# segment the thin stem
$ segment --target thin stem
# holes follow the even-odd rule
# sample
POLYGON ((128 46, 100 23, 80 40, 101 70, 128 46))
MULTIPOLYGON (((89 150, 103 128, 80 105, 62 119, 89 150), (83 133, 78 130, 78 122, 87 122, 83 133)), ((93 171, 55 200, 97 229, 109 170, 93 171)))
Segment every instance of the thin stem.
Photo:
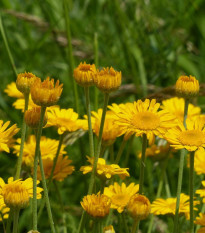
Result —
POLYGON ((170 198, 171 197, 171 193, 170 189, 167 175, 166 171, 165 170, 164 178, 165 184, 165 188, 167 196, 167 198, 170 198))
POLYGON ((129 144, 126 155, 125 154, 124 167, 126 168, 127 167, 130 155, 130 154, 132 147, 135 136, 136 135, 132 135, 130 140, 129 143, 129 144))
MULTIPOLYGON (((48 180, 48 193, 50 188, 50 187, 53 176, 56 166, 57 162, 60 152, 63 142, 64 136, 64 134, 62 134, 61 136, 60 134, 58 146, 55 157, 54 159, 52 168, 51 173, 48 180)), ((45 194, 44 197, 42 201, 41 202, 40 208, 38 214, 38 219, 40 219, 42 212, 44 208, 46 202, 45 201, 45 194)))
POLYGON ((118 164, 119 162, 124 149, 127 141, 125 140, 124 139, 120 146, 118 153, 115 160, 115 164, 118 164))
POLYGON ((109 150, 110 157, 110 161, 113 165, 114 161, 114 145, 112 145, 114 144, 110 145, 109 150))
POLYGON ((143 192, 144 175, 145 163, 145 156, 147 144, 147 138, 146 134, 143 134, 142 141, 142 153, 141 158, 140 169, 140 173, 139 188, 139 194, 142 194, 143 192))
POLYGON ((11 226, 13 215, 13 209, 10 209, 9 217, 7 221, 6 229, 6 233, 10 233, 11 231, 11 226))
POLYGON ((189 173, 190 171, 189 183, 189 187, 190 203, 190 233, 194 233, 194 219, 193 204, 194 188, 194 153, 196 152, 192 151, 190 154, 190 169, 189 173))
POLYGON ((94 149, 93 134, 92 128, 91 117, 90 99, 89 96, 89 87, 85 87, 84 90, 85 90, 86 104, 87 113, 88 121, 89 138, 90 156, 93 157, 94 157, 94 149))
POLYGON ((14 211, 13 218, 13 233, 18 233, 18 223, 19 213, 19 209, 15 209, 14 211))
POLYGON ((29 94, 25 94, 24 97, 25 101, 24 110, 23 120, 22 124, 21 139, 20 151, 17 163, 17 168, 15 178, 16 180, 20 178, 21 168, 22 164, 23 152, 24 144, 25 140, 26 130, 27 127, 25 121, 25 113, 28 108, 29 98, 29 94))
POLYGON ((138 221, 134 221, 133 224, 131 233, 138 233, 139 223, 138 221))
MULTIPOLYGON (((98 44, 98 34, 97 31, 94 35, 94 57, 96 69, 98 66, 99 62, 98 47, 99 49, 98 44)), ((95 89, 95 93, 94 91, 95 95, 95 100, 94 104, 95 102, 94 107, 95 111, 97 111, 98 107, 98 101, 99 91, 96 87, 95 89)))
POLYGON ((1 211, 0 213, 2 220, 3 227, 4 233, 6 233, 6 229, 4 220, 3 213, 1 211))
POLYGON ((44 172, 43 164, 41 154, 39 151, 39 159, 41 174, 42 179, 42 183, 44 191, 45 199, 47 210, 49 220, 51 231, 53 233, 57 232, 55 230, 52 214, 50 204, 48 193, 46 182, 46 180, 44 172))
POLYGON ((1 12, 0 14, 0 29, 4 44, 6 48, 7 53, 9 58, 10 63, 15 77, 17 77, 18 74, 17 73, 16 67, 14 61, 12 54, 9 47, 7 38, 5 34, 4 28, 3 26, 1 12))
POLYGON ((72 79, 73 87, 74 91, 75 105, 76 110, 79 114, 79 107, 78 96, 78 92, 77 85, 73 77, 74 63, 74 59, 72 50, 71 35, 70 22, 69 15, 69 11, 68 0, 63 0, 63 7, 65 19, 66 29, 66 33, 68 46, 67 50, 68 54, 69 68, 69 74, 72 79))
POLYGON ((37 232, 37 174, 38 160, 40 149, 40 142, 42 131, 44 117, 46 109, 46 107, 41 107, 41 112, 39 126, 37 131, 36 140, 36 145, 35 152, 33 174, 33 230, 36 230, 37 232))
POLYGON ((125 232, 124 230, 125 233, 129 233, 129 231, 126 220, 125 214, 126 213, 122 212, 122 219, 124 227, 125 232))
MULTIPOLYGON (((173 232, 176 233, 178 232, 178 226, 179 212, 180 198, 182 182, 183 174, 184 158, 187 150, 183 149, 182 148, 180 156, 179 169, 178 179, 177 194, 176 209, 174 223, 174 228, 173 232)), ((186 121, 188 110, 189 100, 187 99, 185 99, 184 112, 184 120, 183 122, 186 129, 186 121)))

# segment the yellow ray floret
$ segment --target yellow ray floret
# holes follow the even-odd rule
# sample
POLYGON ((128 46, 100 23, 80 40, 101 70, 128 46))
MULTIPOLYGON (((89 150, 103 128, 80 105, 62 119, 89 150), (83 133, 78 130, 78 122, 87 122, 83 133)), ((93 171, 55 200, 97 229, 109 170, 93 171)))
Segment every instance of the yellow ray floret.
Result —
POLYGON ((4 91, 9 97, 18 98, 24 99, 24 97, 23 93, 22 93, 17 89, 16 84, 15 82, 11 82, 13 83, 8 84, 5 90, 4 91))
POLYGON ((200 189, 196 190, 196 194, 199 194, 201 198, 202 196, 203 198, 202 202, 205 203, 205 180, 201 182, 203 183, 202 184, 204 188, 202 189, 200 189))

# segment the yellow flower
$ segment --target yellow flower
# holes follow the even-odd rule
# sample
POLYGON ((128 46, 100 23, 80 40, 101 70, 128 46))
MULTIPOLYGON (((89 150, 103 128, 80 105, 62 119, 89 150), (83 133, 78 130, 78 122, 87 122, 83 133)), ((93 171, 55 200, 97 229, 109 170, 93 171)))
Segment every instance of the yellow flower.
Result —
POLYGON ((110 225, 103 228, 103 233, 115 233, 115 231, 112 225, 110 225))
MULTIPOLYGON (((8 207, 13 208, 19 208, 17 209, 25 208, 29 203, 29 199, 33 197, 33 179, 31 178, 29 178, 24 181, 21 180, 23 179, 15 180, 14 181, 13 177, 10 177, 8 180, 8 184, 5 184, 5 183, 1 177, 0 180, 0 200, 4 202, 8 207)), ((41 197, 41 192, 44 190, 41 188, 37 187, 37 199, 40 199, 41 197)), ((37 181, 37 185, 39 182, 40 181, 37 181)))
MULTIPOLYGON (((13 105, 15 109, 20 110, 23 112, 24 112, 25 100, 20 98, 16 100, 12 105, 13 105)), ((35 107, 40 107, 35 104, 34 103, 31 98, 30 96, 29 99, 28 109, 31 109, 35 107)))
POLYGON ((175 117, 164 110, 158 111, 160 104, 155 102, 157 101, 154 99, 151 100, 147 99, 143 103, 140 99, 136 102, 123 105, 119 106, 113 105, 109 108, 116 114, 113 118, 115 119, 115 123, 118 124, 123 133, 120 134, 125 134, 125 137, 128 137, 135 133, 136 136, 140 136, 146 134, 149 140, 152 142, 154 141, 154 134, 161 137, 165 132, 176 124, 175 121, 175 117))
POLYGON ((12 147, 15 140, 14 141, 13 137, 19 130, 16 125, 17 124, 15 124, 9 128, 8 127, 10 123, 8 120, 5 124, 1 119, 0 121, 0 151, 6 151, 8 154, 10 151, 9 147, 12 147))
POLYGON ((37 105, 42 106, 46 106, 46 107, 54 105, 57 103, 61 95, 63 88, 62 89, 63 84, 59 84, 59 80, 56 81, 56 83, 54 83, 54 79, 49 80, 51 79, 48 76, 47 79, 42 82, 40 78, 37 78, 31 88, 31 95, 33 102, 37 105))
POLYGON ((111 208, 116 209, 120 213, 122 213, 129 202, 131 197, 139 191, 139 185, 135 185, 134 183, 131 183, 127 188, 125 183, 122 183, 122 185, 119 185, 119 184, 115 182, 114 185, 110 185, 109 187, 105 187, 104 192, 105 195, 111 198, 111 208))
POLYGON ((87 125, 87 121, 78 119, 78 114, 71 109, 72 108, 66 109, 52 108, 54 109, 50 109, 47 114, 48 114, 48 118, 47 127, 52 126, 54 126, 58 128, 58 134, 62 134, 65 132, 72 132, 76 131, 80 129, 84 129, 86 130, 88 126, 87 125))
POLYGON ((81 201, 81 205, 86 212, 91 216, 95 218, 102 218, 109 214, 110 207, 111 203, 110 199, 106 196, 98 193, 97 195, 93 194, 92 195, 88 195, 84 197, 82 203, 81 201))
POLYGON ((127 206, 128 211, 133 218, 134 219, 139 220, 143 220, 147 218, 150 213, 151 207, 151 205, 149 199, 143 195, 136 194, 131 197, 129 202, 127 206))
MULTIPOLYGON (((108 146, 112 145, 115 141, 116 138, 121 135, 121 132, 118 125, 116 124, 113 118, 113 114, 115 114, 111 111, 107 111, 105 119, 103 131, 102 138, 103 141, 101 142, 105 145, 108 146)), ((93 116, 92 119, 92 123, 93 131, 97 136, 97 137, 99 136, 100 126, 102 114, 102 109, 98 109, 98 112, 91 111, 93 116)))
POLYGON ((196 78, 190 75, 191 76, 180 76, 177 81, 176 83, 175 90, 176 88, 176 93, 185 98, 190 98, 190 97, 198 95, 199 91, 199 83, 197 79, 196 81, 196 78))
MULTIPOLYGON (((58 181, 63 181, 67 176, 72 174, 75 169, 74 166, 71 166, 72 160, 70 160, 69 161, 68 156, 63 157, 62 153, 61 155, 59 155, 56 165, 53 175, 53 179, 57 180, 58 181)), ((43 165, 44 169, 45 177, 47 180, 49 178, 53 167, 53 164, 54 160, 47 158, 48 159, 43 159, 43 165)), ((37 175, 39 180, 43 179, 41 177, 40 167, 38 167, 37 175)))
POLYGON ((5 204, 3 199, 0 199, 0 221, 1 221, 4 219, 8 219, 10 210, 10 208, 8 208, 5 204), (3 219, 2 218, 3 216, 3 219))
POLYGON ((200 189, 196 190, 196 194, 200 194, 200 197, 204 197, 203 198, 202 202, 205 203, 205 180, 201 182, 203 183, 202 184, 204 188, 202 189, 200 189))
POLYGON ((186 130, 182 122, 179 122, 179 124, 173 128, 169 130, 167 134, 165 136, 166 140, 170 143, 170 145, 176 149, 181 149, 185 148, 189 151, 195 151, 199 149, 202 150, 205 146, 205 135, 204 122, 200 119, 202 118, 198 118, 194 120, 187 120, 186 122, 187 128, 186 130))
MULTIPOLYGON (((151 205, 151 213, 153 213, 155 215, 164 215, 168 214, 175 215, 176 205, 176 198, 166 198, 168 199, 157 198, 151 205)), ((185 215, 188 220, 189 216, 189 196, 183 193, 180 194, 180 199, 179 214, 185 214, 185 215)), ((194 206, 200 203, 199 202, 199 201, 194 201, 194 206)), ((197 210, 196 208, 193 209, 197 210)))
MULTIPOLYGON (((35 107, 31 109, 29 109, 25 112, 25 116, 24 116, 26 124, 31 128, 37 129, 39 125, 40 121, 41 107, 35 107)), ((47 114, 45 113, 44 117, 43 126, 45 126, 47 122, 47 114)))
POLYGON ((34 82, 37 78, 35 75, 29 72, 24 72, 26 73, 22 73, 18 74, 16 82, 16 86, 19 91, 25 94, 28 94, 30 91, 30 89, 34 82))
POLYGON ((83 63, 81 62, 78 67, 74 69, 74 78, 77 83, 82 86, 86 87, 94 84, 94 77, 96 74, 96 69, 95 65, 86 64, 86 62, 83 63))
MULTIPOLYGON (((184 98, 179 98, 176 97, 162 101, 162 103, 161 108, 165 110, 166 110, 172 114, 176 116, 176 118, 182 122, 183 122, 184 116, 184 106, 185 102, 184 98)), ((193 118, 191 117, 199 116, 201 112, 201 110, 200 108, 193 105, 194 104, 189 104, 188 111, 188 118, 193 118)))
POLYGON ((16 98, 20 98, 24 99, 24 95, 17 89, 16 84, 17 83, 13 82, 9 84, 8 84, 5 90, 3 91, 10 97, 16 98))
MULTIPOLYGON (((114 175, 119 175, 123 180, 126 176, 130 176, 127 170, 129 169, 127 168, 120 168, 119 165, 115 164, 111 164, 111 165, 106 164, 106 162, 103 158, 99 158, 97 164, 97 171, 96 169, 97 175, 101 178, 105 179, 109 179, 114 175)), ((86 174, 92 171, 93 169, 94 158, 92 156, 92 158, 87 156, 88 161, 91 165, 86 166, 82 166, 79 170, 83 172, 83 174, 86 174)))
POLYGON ((109 68, 105 68, 102 70, 97 72, 96 77, 95 75, 94 82, 95 84, 98 89, 104 92, 109 92, 107 93, 114 91, 118 89, 121 84, 121 72, 115 71, 111 66, 110 70, 109 68))
MULTIPOLYGON (((42 159, 46 159, 48 158, 52 159, 55 157, 57 150, 59 142, 58 140, 47 138, 43 136, 42 135, 40 143, 41 153, 42 159)), ((36 139, 34 135, 30 135, 28 138, 27 143, 26 141, 24 145, 23 158, 23 162, 26 166, 33 167, 35 152, 36 143, 36 139)), ((19 157, 21 139, 17 139, 17 141, 18 145, 15 145, 14 148, 14 153, 18 155, 19 157)), ((60 154, 66 154, 65 150, 64 152, 65 145, 63 144, 61 148, 60 154)))
POLYGON ((203 227, 201 228, 196 232, 199 233, 205 233, 205 227, 203 227))
POLYGON ((203 213, 199 213, 199 217, 196 217, 196 220, 193 222, 198 225, 205 226, 205 214, 203 213))

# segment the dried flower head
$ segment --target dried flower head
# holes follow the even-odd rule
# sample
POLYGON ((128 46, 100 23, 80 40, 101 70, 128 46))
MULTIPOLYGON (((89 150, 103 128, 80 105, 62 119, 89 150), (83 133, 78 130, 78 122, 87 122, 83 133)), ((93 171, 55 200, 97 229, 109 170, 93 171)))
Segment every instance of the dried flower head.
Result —
POLYGON ((194 96, 198 95, 199 91, 199 84, 198 80, 194 77, 190 75, 191 76, 180 76, 177 81, 176 83, 175 90, 176 88, 176 93, 181 96, 185 98, 190 98, 194 96))
POLYGON ((24 72, 26 73, 22 73, 18 74, 16 82, 16 86, 19 91, 25 94, 28 94, 30 91, 31 86, 32 86, 35 81, 37 77, 33 74, 29 72, 24 72))
POLYGON ((149 199, 143 195, 136 194, 131 197, 129 202, 127 206, 128 211, 132 217, 136 220, 143 220, 147 218, 150 213, 151 209, 151 205, 149 199))
POLYGON ((51 106, 56 104, 60 97, 62 92, 63 88, 62 89, 63 84, 59 84, 59 80, 56 81, 56 83, 54 83, 54 79, 49 80, 51 79, 48 76, 47 79, 42 82, 40 78, 37 78, 33 84, 31 88, 31 96, 33 101, 36 105, 43 106, 47 106, 45 107, 51 106))
MULTIPOLYGON (((11 208, 19 208, 17 209, 25 208, 29 203, 29 199, 33 197, 33 179, 31 178, 29 178, 24 181, 20 180, 22 179, 16 180, 14 181, 13 177, 10 177, 8 180, 8 184, 5 184, 5 183, 1 177, 0 180, 0 200, 4 199, 3 200, 6 205, 11 208)), ((37 187, 37 199, 40 199, 41 197, 41 192, 44 190, 41 188, 37 187)), ((38 180, 37 185, 39 182, 38 180)))
POLYGON ((95 218, 102 218, 108 215, 109 213, 111 203, 110 198, 102 194, 98 193, 97 195, 93 194, 92 195, 88 195, 84 197, 82 203, 81 201, 81 205, 86 212, 91 216, 95 218))
MULTIPOLYGON (((42 107, 33 107, 33 108, 26 111, 25 114, 25 121, 27 125, 31 128, 35 128, 34 129, 38 128, 40 122, 41 108, 42 107)), ((45 114, 44 117, 43 126, 45 126, 47 122, 47 114, 45 114)))
POLYGON ((109 68, 105 68, 102 70, 97 72, 96 76, 95 76, 94 80, 96 87, 102 91, 108 93, 117 90, 121 84, 121 72, 115 71, 111 66, 110 70, 109 68))
POLYGON ((85 86, 90 86, 94 84, 94 77, 96 74, 96 69, 95 65, 86 64, 86 62, 83 63, 81 62, 78 67, 74 69, 74 78, 77 83, 82 86, 87 87, 85 86))

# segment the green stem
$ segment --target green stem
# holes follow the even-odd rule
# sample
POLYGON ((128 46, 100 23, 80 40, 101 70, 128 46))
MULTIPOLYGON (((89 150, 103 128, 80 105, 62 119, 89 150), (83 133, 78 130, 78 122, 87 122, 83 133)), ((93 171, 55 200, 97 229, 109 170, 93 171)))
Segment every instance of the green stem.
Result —
POLYGON ((18 225, 19 213, 19 209, 14 209, 13 222, 13 233, 18 233, 18 225))
POLYGON ((138 233, 139 225, 139 220, 138 222, 137 220, 133 222, 132 230, 131 233, 138 233))
POLYGON ((194 153, 196 152, 192 151, 190 154, 190 172, 189 183, 189 187, 190 203, 190 233, 194 233, 194 215, 193 204, 194 188, 194 153))
POLYGON ((14 210, 10 209, 9 217, 7 221, 6 229, 6 233, 10 233, 11 231, 11 225, 13 217, 13 211, 14 210))
POLYGON ((16 78, 17 78, 18 73, 17 72, 13 57, 12 56, 8 43, 7 37, 6 37, 2 21, 2 17, 0 12, 0 29, 4 44, 6 48, 6 49, 9 59, 13 72, 16 78))
POLYGON ((125 140, 124 139, 120 146, 118 153, 115 160, 115 164, 118 164, 119 162, 124 149, 127 141, 125 140))
POLYGON ((100 219, 97 224, 98 224, 98 229, 97 233, 102 233, 102 221, 100 219))
MULTIPOLYGON (((183 149, 182 148, 180 156, 179 169, 178 179, 177 194, 176 209, 174 221, 174 228, 173 232, 176 233, 178 232, 179 212, 180 198, 182 182, 183 174, 184 158, 187 150, 183 149)), ((185 99, 184 112, 184 120, 183 122, 186 129, 186 121, 188 110, 189 100, 187 99, 185 99)))
POLYGON ((109 149, 110 157, 110 161, 112 165, 114 162, 114 148, 113 143, 112 145, 110 145, 109 149))
POLYGON ((90 155, 92 157, 94 157, 94 149, 93 134, 92 128, 91 117, 90 99, 89 96, 89 87, 85 87, 84 90, 85 90, 86 104, 87 113, 88 121, 88 125, 89 139, 90 155))
POLYGON ((46 111, 46 107, 41 107, 41 112, 39 126, 37 131, 36 140, 36 145, 35 152, 33 174, 33 228, 34 232, 36 230, 37 232, 37 173, 38 161, 40 149, 40 142, 42 131, 43 124, 45 112, 46 111))
POLYGON ((132 135, 130 140, 129 143, 128 149, 126 155, 125 154, 124 167, 126 168, 128 166, 128 162, 129 160, 130 154, 132 147, 135 136, 136 135, 132 135))
MULTIPOLYGON (((108 103, 109 99, 109 94, 107 93, 105 93, 104 99, 104 103, 102 115, 101 120, 100 129, 99 133, 98 142, 97 150, 95 154, 94 159, 93 169, 91 175, 90 183, 89 185, 88 194, 91 194, 93 190, 95 179, 96 170, 97 166, 97 163, 101 149, 102 137, 103 130, 104 124, 106 113, 108 103)), ((84 227, 86 214, 85 215, 85 211, 83 211, 78 229, 77 233, 82 233, 84 227)))
MULTIPOLYGON (((97 31, 94 35, 94 53, 95 65, 97 69, 99 62, 98 47, 98 34, 97 31)), ((94 108, 96 112, 98 108, 98 101, 99 91, 96 87, 95 89, 95 93, 94 91, 95 95, 95 101, 94 108)))
POLYGON ((68 52, 69 70, 69 75, 72 79, 73 86, 74 92, 75 105, 77 113, 79 113, 79 107, 78 96, 78 92, 77 85, 73 77, 74 63, 74 59, 72 50, 71 35, 70 22, 69 15, 69 11, 68 0, 63 0, 63 7, 65 19, 66 28, 66 32, 68 47, 67 52, 68 52))
MULTIPOLYGON (((62 134, 61 136, 60 134, 58 146, 55 157, 54 159, 52 168, 51 173, 48 180, 48 193, 50 188, 50 187, 53 176, 56 166, 57 162, 60 152, 63 142, 64 136, 64 134, 62 134)), ((43 199, 41 202, 40 208, 38 214, 38 219, 40 219, 42 212, 44 208, 46 202, 45 201, 45 195, 43 199)))
POLYGON ((171 197, 171 193, 170 189, 167 175, 166 171, 165 170, 164 178, 165 184, 165 188, 167 196, 167 198, 170 198, 171 197))
POLYGON ((147 144, 147 138, 146 134, 143 134, 142 141, 142 153, 141 158, 140 169, 140 173, 139 188, 139 194, 142 194, 143 192, 144 175, 145 163, 145 156, 147 144))
POLYGON ((129 231, 126 221, 125 213, 123 211, 122 213, 122 219, 124 227, 125 232, 124 230, 125 233, 129 233, 129 231))
POLYGON ((39 151, 39 159, 41 174, 42 179, 42 183, 44 191, 45 200, 47 209, 48 216, 51 230, 52 233, 53 233, 57 232, 55 230, 52 214, 50 204, 48 193, 47 185, 46 184, 46 180, 44 172, 43 164, 41 154, 39 151))
POLYGON ((24 112, 22 125, 21 140, 20 151, 17 163, 17 168, 15 178, 16 180, 20 178, 21 168, 22 164, 23 152, 24 145, 26 132, 26 128, 27 128, 25 120, 25 113, 28 108, 29 98, 29 94, 25 94, 24 97, 25 101, 24 112))

